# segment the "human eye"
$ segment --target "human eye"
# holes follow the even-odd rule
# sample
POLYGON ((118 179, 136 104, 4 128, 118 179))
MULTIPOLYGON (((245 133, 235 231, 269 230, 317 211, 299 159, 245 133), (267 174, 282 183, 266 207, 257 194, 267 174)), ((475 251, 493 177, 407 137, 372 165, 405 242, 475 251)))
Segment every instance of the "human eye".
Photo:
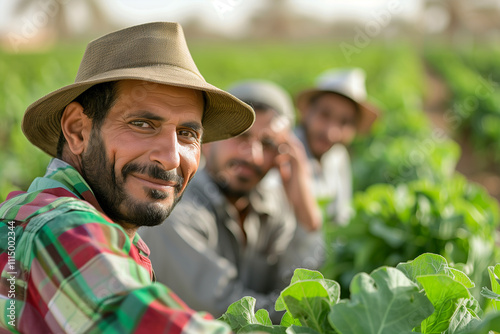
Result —
POLYGON ((141 120, 135 120, 128 123, 135 127, 140 128, 146 129, 147 128, 152 128, 152 126, 149 122, 141 120))
POLYGON ((275 142, 270 138, 263 138, 261 141, 262 147, 267 150, 272 150, 277 149, 277 146, 275 142))
POLYGON ((186 139, 190 141, 199 141, 200 136, 199 133, 194 130, 186 129, 182 129, 178 131, 178 136, 179 136, 186 139))

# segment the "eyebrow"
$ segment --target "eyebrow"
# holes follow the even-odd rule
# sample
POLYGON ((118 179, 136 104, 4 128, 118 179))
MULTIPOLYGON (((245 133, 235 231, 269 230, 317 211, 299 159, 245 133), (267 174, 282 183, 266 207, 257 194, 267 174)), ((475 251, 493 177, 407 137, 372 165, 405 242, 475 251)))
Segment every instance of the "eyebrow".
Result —
POLYGON ((204 130, 204 129, 201 123, 197 122, 186 122, 181 124, 181 126, 182 126, 190 128, 195 131, 201 133, 199 134, 203 134, 204 130))
POLYGON ((140 110, 129 114, 128 116, 131 117, 139 117, 148 119, 152 120, 163 121, 165 120, 165 118, 146 110, 140 110))
MULTIPOLYGON (((147 119, 159 121, 165 121, 165 118, 149 111, 145 110, 140 110, 132 113, 128 116, 145 118, 147 119)), ((194 121, 190 121, 181 124, 179 125, 190 128, 195 131, 203 133, 204 129, 201 123, 199 122, 194 121)))

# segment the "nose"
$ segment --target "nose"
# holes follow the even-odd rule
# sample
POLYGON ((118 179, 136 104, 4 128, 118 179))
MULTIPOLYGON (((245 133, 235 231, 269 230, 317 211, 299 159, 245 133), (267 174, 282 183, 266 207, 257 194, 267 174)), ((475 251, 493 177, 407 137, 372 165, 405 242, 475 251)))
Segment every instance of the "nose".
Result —
POLYGON ((164 170, 172 170, 179 167, 180 163, 179 144, 177 138, 177 134, 175 129, 170 129, 163 131, 164 133, 160 136, 156 137, 153 143, 152 147, 150 151, 150 160, 161 165, 164 170))
POLYGON ((241 158, 248 162, 253 164, 258 165, 262 164, 264 157, 262 143, 254 138, 253 139, 249 139, 240 144, 241 158))
POLYGON ((342 127, 336 122, 330 122, 332 123, 328 124, 327 135, 329 141, 334 142, 338 142, 341 140, 342 136, 342 127))
POLYGON ((256 165, 261 165, 263 162, 263 158, 264 156, 263 151, 263 147, 261 142, 257 140, 256 140, 252 142, 251 147, 251 156, 252 162, 256 165))

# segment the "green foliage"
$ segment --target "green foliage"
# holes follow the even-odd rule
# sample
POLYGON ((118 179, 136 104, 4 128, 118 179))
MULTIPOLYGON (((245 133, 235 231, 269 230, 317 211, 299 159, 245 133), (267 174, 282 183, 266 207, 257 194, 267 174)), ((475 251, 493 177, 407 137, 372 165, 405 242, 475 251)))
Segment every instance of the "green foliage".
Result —
POLYGON ((447 118, 453 126, 456 136, 461 135, 469 136, 476 149, 493 158, 496 163, 500 163, 500 134, 498 130, 500 123, 500 92, 497 81, 499 77, 497 59, 498 51, 489 52, 489 62, 485 58, 485 53, 491 50, 483 47, 482 52, 476 50, 470 51, 452 50, 440 48, 433 48, 426 51, 426 60, 430 63, 434 70, 440 74, 449 86, 453 96, 447 118), (474 60, 476 54, 479 54, 479 61, 474 60))
MULTIPOLYGON (((485 272, 488 265, 497 261, 495 247, 495 233, 499 218, 498 204, 486 194, 484 189, 466 181, 461 175, 456 176, 441 183, 435 183, 425 180, 414 181, 396 186, 385 184, 373 185, 364 192, 360 192, 355 195, 353 204, 356 214, 347 226, 329 228, 326 233, 327 247, 327 260, 322 272, 329 278, 339 281, 343 286, 347 285, 357 272, 369 272, 382 265, 393 266, 402 261, 406 261, 426 252, 430 252, 442 255, 449 261, 459 266, 479 284, 484 285, 488 278, 485 272)), ((475 290, 474 295, 478 298, 480 291, 475 290)), ((349 293, 344 289, 343 295, 349 293)))
POLYGON ((386 266, 378 268, 369 275, 365 273, 358 273, 350 284, 351 295, 350 299, 338 299, 338 283, 324 279, 320 272, 297 269, 289 286, 283 290, 276 304, 276 310, 287 309, 279 325, 271 325, 267 318, 257 323, 254 311, 255 300, 248 296, 232 304, 220 319, 229 324, 234 332, 239 333, 260 332, 265 333, 314 333, 362 334, 381 333, 388 334, 423 333, 486 334, 491 330, 500 331, 500 312, 483 313, 476 300, 469 291, 474 285, 471 279, 463 272, 449 266, 445 258, 439 255, 426 253, 409 262, 401 263, 395 268, 386 266))
POLYGON ((71 83, 74 79, 82 52, 81 48, 73 51, 56 49, 49 53, 31 54, 9 54, 0 52, 0 75, 2 79, 0 86, 0 114, 2 118, 0 125, 0 178, 0 201, 3 201, 9 192, 15 190, 25 190, 35 177, 43 175, 49 159, 47 155, 30 143, 23 134, 21 128, 21 122, 25 109, 33 102, 45 94, 62 86, 71 83))
POLYGON ((356 275, 350 284, 351 296, 350 300, 344 301, 332 306, 332 310, 329 316, 330 321, 339 333, 379 333, 396 334, 409 333, 433 312, 432 305, 424 294, 420 293, 417 285, 412 282, 399 270, 388 267, 381 267, 370 274, 362 273, 356 275))

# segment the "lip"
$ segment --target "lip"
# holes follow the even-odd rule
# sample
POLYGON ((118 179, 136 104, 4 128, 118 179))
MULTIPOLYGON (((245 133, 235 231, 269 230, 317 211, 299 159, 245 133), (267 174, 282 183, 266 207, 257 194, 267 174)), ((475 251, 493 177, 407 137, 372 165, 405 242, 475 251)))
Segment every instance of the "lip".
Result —
POLYGON ((333 145, 335 143, 333 142, 332 142, 324 138, 317 137, 316 139, 316 143, 317 143, 321 146, 325 147, 329 147, 333 145))
POLYGON ((144 175, 130 174, 130 175, 143 184, 147 187, 156 189, 160 191, 167 191, 172 188, 178 187, 179 185, 177 182, 173 181, 165 181, 157 179, 154 179, 144 175))

